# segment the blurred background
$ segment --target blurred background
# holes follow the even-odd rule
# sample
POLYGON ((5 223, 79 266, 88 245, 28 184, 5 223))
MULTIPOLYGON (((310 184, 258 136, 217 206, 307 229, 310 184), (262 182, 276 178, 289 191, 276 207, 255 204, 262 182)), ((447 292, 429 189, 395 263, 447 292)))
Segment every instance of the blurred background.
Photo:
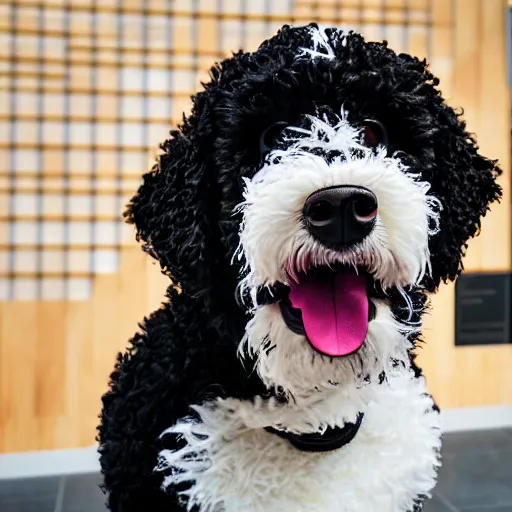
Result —
MULTIPOLYGON (((485 220, 480 237, 471 243, 465 262, 468 275, 494 276, 500 298, 479 325, 456 327, 467 315, 453 285, 445 286, 433 300, 433 311, 426 320, 425 341, 418 360, 426 372, 430 390, 446 412, 446 422, 462 428, 467 420, 475 426, 492 427, 494 420, 512 426, 512 349, 510 341, 510 172, 509 7, 506 0, 318 0, 22 0, 0 3, 0 454, 81 448, 93 445, 100 403, 117 351, 122 350, 144 316, 160 305, 168 281, 137 245, 131 228, 122 222, 122 209, 153 162, 160 143, 190 107, 190 97, 207 77, 211 63, 241 48, 252 50, 286 23, 303 24, 313 21, 359 31, 369 40, 388 40, 391 48, 427 58, 434 73, 441 78, 441 90, 452 106, 462 107, 470 130, 476 133, 483 153, 502 162, 505 199, 485 220), (500 333, 488 337, 489 329, 500 333)), ((13 460, 0 458, 5 476, 13 460)))

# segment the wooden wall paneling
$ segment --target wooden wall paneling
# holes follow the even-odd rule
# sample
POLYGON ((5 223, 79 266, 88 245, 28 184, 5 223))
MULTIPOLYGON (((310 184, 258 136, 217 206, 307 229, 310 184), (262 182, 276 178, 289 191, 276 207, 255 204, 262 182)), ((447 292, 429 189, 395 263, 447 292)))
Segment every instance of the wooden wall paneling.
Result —
MULTIPOLYGON (((491 158, 498 158, 506 173, 500 181, 504 186, 505 198, 501 206, 494 205, 491 212, 485 220, 480 236, 471 243, 464 263, 468 271, 500 270, 510 268, 510 174, 509 165, 510 131, 509 92, 506 77, 505 38, 504 27, 505 1, 487 2, 481 0, 472 0, 468 2, 456 2, 455 33, 451 36, 445 35, 444 40, 454 39, 453 86, 449 101, 453 107, 463 106, 469 129, 476 132, 481 151, 491 158)), ((430 388, 442 407, 473 406, 506 403, 512 403, 512 378, 507 369, 512 363, 512 345, 497 346, 455 347, 454 342, 455 328, 454 324, 455 286, 451 284, 441 286, 439 293, 432 298, 433 313, 427 317, 425 328, 427 344, 420 352, 420 364, 424 367, 430 388)), ((439 74, 436 64, 436 51, 444 51, 438 44, 443 39, 433 36, 434 54, 432 58, 434 73, 439 74)), ((446 3, 439 0, 438 13, 446 12, 446 3)), ((443 80, 440 85, 444 91, 443 80)))
MULTIPOLYGON (((210 19, 201 19, 197 21, 197 50, 199 55, 200 55, 213 50, 219 50, 218 45, 219 38, 220 36, 221 26, 220 20, 210 19)), ((207 63, 206 66, 201 66, 201 64, 198 60, 197 65, 202 69, 208 69, 213 62, 207 63)))
MULTIPOLYGON (((200 11, 206 13, 211 13, 212 16, 218 14, 218 4, 217 0, 200 0, 200 11)), ((168 0, 150 0, 147 5, 152 12, 168 12, 168 8, 169 4, 168 0)), ((297 7, 304 6, 309 6, 321 3, 327 5, 332 6, 341 1, 339 0, 296 0, 297 7)), ((190 0, 174 0, 173 5, 178 12, 192 12, 190 0)), ((223 12, 236 12, 240 10, 240 0, 223 0, 224 8, 223 12)), ((141 12, 141 4, 140 0, 123 0, 123 4, 127 12, 136 11, 141 12)), ((72 3, 74 8, 86 11, 90 9, 90 0, 76 0, 72 3)), ((45 0, 45 6, 58 10, 62 8, 62 0, 45 0)), ((115 12, 117 5, 116 0, 105 0, 102 4, 105 10, 115 12)), ((353 8, 358 8, 362 0, 341 0, 344 5, 353 8)), ((412 8, 421 8, 429 0, 408 0, 412 8)), ((370 7, 379 8, 382 0, 363 0, 370 7)), ((38 4, 32 0, 16 0, 19 5, 34 6, 38 4)), ((400 6, 400 0, 388 0, 390 10, 400 6)), ((263 8, 259 5, 251 6, 251 12, 258 13, 263 13, 263 8)), ((286 1, 280 1, 275 4, 286 4, 286 1)))
MULTIPOLYGON (((490 4, 481 0, 480 9, 478 66, 480 72, 478 76, 480 113, 477 139, 482 152, 491 158, 497 158, 505 172, 500 181, 504 189, 504 201, 499 205, 493 205, 491 211, 482 223, 482 231, 478 237, 480 261, 478 269, 482 271, 510 270, 511 227, 510 222, 510 124, 509 93, 507 72, 506 37, 504 16, 506 1, 498 1, 490 4)), ((457 385, 459 390, 459 402, 464 405, 512 402, 512 376, 508 370, 512 362, 512 345, 490 347, 459 347, 453 375, 453 385, 457 385), (459 376, 464 376, 462 382, 459 376)))
MULTIPOLYGON (((412 26, 408 27, 407 44, 406 52, 421 59, 427 58, 429 50, 428 46, 429 40, 429 33, 432 29, 428 24, 433 20, 429 9, 429 5, 428 0, 425 0, 421 5, 422 10, 425 21, 424 25, 412 26)), ((410 1, 405 4, 409 7, 408 17, 412 17, 415 13, 411 11, 410 1)))
MULTIPOLYGON (((91 344, 92 327, 91 322, 92 305, 90 301, 69 301, 66 307, 67 312, 64 322, 66 333, 66 346, 65 377, 63 384, 65 391, 65 411, 62 419, 63 429, 63 437, 56 447, 69 447, 86 446, 92 444, 95 435, 88 422, 84 421, 85 415, 90 413, 91 409, 88 403, 92 394, 89 392, 93 375, 93 366, 91 344)), ((93 400, 97 403, 96 395, 93 400)))
MULTIPOLYGON (((467 129, 479 137, 484 136, 481 130, 480 121, 483 107, 480 94, 481 86, 481 29, 482 9, 481 0, 465 0, 455 2, 456 6, 455 20, 453 76, 453 107, 464 108, 464 118, 467 123, 467 129)), ((481 268, 482 238, 478 237, 469 241, 467 253, 464 262, 465 268, 469 271, 481 268)))
MULTIPOLYGON (((39 431, 38 436, 39 448, 59 446, 61 440, 55 437, 59 432, 59 422, 65 413, 65 396, 66 390, 64 386, 66 366, 66 338, 65 321, 67 314, 67 303, 63 301, 38 301, 37 306, 37 335, 36 358, 34 366, 35 376, 35 415, 39 420, 39 431)), ((22 308, 19 313, 23 314, 22 308)))
POLYGON ((408 52, 412 55, 421 59, 427 58, 428 54, 428 27, 412 27, 409 34, 408 41, 408 52))
MULTIPOLYGON (((361 33, 367 41, 383 41, 385 38, 387 19, 387 0, 382 0, 379 8, 377 8, 372 0, 364 1, 359 2, 358 9, 354 11, 354 6, 343 2, 329 2, 325 3, 325 8, 330 8, 336 21, 335 25, 339 26, 345 30, 352 29, 361 33), (351 17, 351 13, 356 13, 357 22, 350 26, 347 22, 347 18, 351 17), (379 23, 371 23, 375 19, 379 19, 379 23)), ((307 0, 303 4, 312 3, 307 0)))
MULTIPOLYGON (((418 364, 422 367, 427 378, 428 389, 434 396, 441 406, 445 405, 446 388, 451 385, 450 381, 453 368, 453 362, 455 354, 453 350, 455 322, 454 315, 454 285, 446 284, 441 286, 437 294, 432 297, 432 309, 424 318, 423 334, 426 343, 420 345, 418 351, 418 364)), ((453 41, 455 37, 452 25, 454 16, 455 0, 434 0, 429 4, 431 25, 428 29, 426 41, 426 54, 430 69, 440 80, 440 89, 444 97, 451 103, 452 97, 452 86, 454 69, 453 62, 453 41)), ((454 394, 457 390, 451 390, 448 394, 454 394)))
POLYGON ((121 262, 118 276, 118 287, 116 294, 119 298, 119 319, 116 330, 117 342, 115 346, 115 350, 125 350, 128 340, 139 330, 138 323, 142 320, 144 316, 150 313, 147 309, 148 284, 149 280, 148 271, 146 263, 148 256, 143 252, 138 244, 134 244, 124 248, 121 254, 121 262))
MULTIPOLYGON (((480 125, 481 134, 478 139, 482 151, 492 158, 498 158, 504 173, 500 180, 504 193, 504 199, 500 205, 494 205, 482 224, 481 241, 481 268, 485 271, 510 270, 511 229, 510 216, 510 101, 507 71, 507 62, 505 21, 504 17, 506 6, 506 1, 496 2, 491 10, 482 0, 481 43, 480 65, 482 72, 480 76, 481 84, 481 102, 485 105, 482 110, 480 125)), ((484 396, 481 397, 481 403, 512 403, 512 376, 508 370, 512 363, 512 345, 491 347, 487 352, 483 346, 477 351, 460 350, 462 369, 471 357, 475 366, 480 365, 483 378, 484 396)), ((463 403, 470 403, 472 396, 463 396, 463 403)))
POLYGON ((4 450, 11 451, 40 449, 39 432, 39 419, 37 415, 36 392, 37 377, 38 319, 38 304, 34 302, 4 302, 0 304, 1 318, 0 375, 1 390, 0 413, 2 428, 0 435, 4 450))
MULTIPOLYGON (((107 388, 107 380, 119 350, 124 350, 128 342, 138 328, 137 323, 151 311, 146 288, 148 281, 147 256, 135 245, 128 249, 123 249, 120 274, 96 277, 92 301, 54 302, 5 302, 0 305, 2 333, 0 348, 0 451, 64 448, 90 445, 94 440, 98 413, 101 407, 100 398, 107 388)), ((159 288, 153 278, 153 299, 163 296, 164 282, 159 288)))
POLYGON ((508 60, 506 40, 509 35, 506 31, 504 16, 507 2, 503 0, 496 1, 493 8, 485 7, 486 3, 482 0, 479 63, 480 99, 481 111, 478 141, 482 152, 492 158, 498 158, 504 173, 499 182, 503 189, 504 199, 500 204, 493 205, 491 212, 483 221, 480 237, 481 247, 481 268, 487 270, 507 270, 511 268, 511 202, 510 195, 511 183, 510 160, 510 89, 508 83, 508 60))
POLYGON ((407 0, 391 0, 395 7, 394 9, 390 9, 390 0, 386 0, 384 6, 386 23, 384 27, 385 33, 385 38, 388 42, 389 46, 396 52, 399 53, 407 51, 409 35, 411 29, 413 25, 410 16, 410 11, 411 7, 407 4, 407 0))
MULTIPOLYGON (((100 410, 100 398, 106 390, 108 377, 113 368, 116 356, 119 349, 119 335, 121 312, 120 304, 121 300, 118 287, 119 281, 119 274, 100 275, 95 278, 92 299, 92 327, 90 344, 92 353, 92 367, 91 382, 87 391, 88 395, 86 402, 88 407, 85 420, 90 423, 91 433, 98 423, 97 416, 100 410)), ((134 275, 132 279, 138 279, 134 275)), ((139 300, 133 297, 134 301, 139 300)))
POLYGON ((449 102, 452 97, 453 91, 454 65, 454 48, 455 28, 454 24, 457 15, 456 6, 459 0, 429 0, 429 9, 430 27, 427 36, 427 55, 432 71, 441 81, 440 85, 443 95, 449 102))
POLYGON ((147 310, 142 314, 147 315, 160 308, 162 303, 165 299, 165 294, 168 287, 171 283, 169 277, 161 273, 159 263, 149 257, 146 257, 145 266, 146 264, 145 272, 147 279, 147 310))

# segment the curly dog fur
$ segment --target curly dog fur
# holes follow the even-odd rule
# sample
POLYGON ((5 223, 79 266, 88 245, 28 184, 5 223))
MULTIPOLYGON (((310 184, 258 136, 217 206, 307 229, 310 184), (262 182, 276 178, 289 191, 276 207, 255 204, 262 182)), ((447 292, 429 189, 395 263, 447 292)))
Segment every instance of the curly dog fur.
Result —
POLYGON ((163 271, 173 279, 164 305, 143 322, 126 353, 119 355, 103 405, 98 437, 108 505, 112 512, 194 510, 204 512, 308 511, 393 512, 420 510, 435 481, 440 439, 436 407, 425 391, 423 376, 414 361, 413 348, 420 338, 420 320, 428 305, 428 294, 460 274, 467 240, 476 235, 490 204, 500 198, 497 163, 481 155, 459 114, 445 103, 426 62, 405 54, 396 54, 383 43, 366 43, 361 35, 311 25, 304 27, 285 26, 254 53, 239 52, 212 68, 211 79, 193 99, 193 111, 162 145, 163 152, 129 205, 126 215, 145 251, 158 260, 163 271), (315 352, 304 336, 290 331, 276 303, 286 301, 295 276, 313 261, 371 267, 374 278, 370 301, 373 313, 364 345, 357 353, 335 359, 315 352), (318 188, 348 183, 373 190, 381 206, 374 230, 361 247, 350 252, 323 247, 310 237, 295 213, 306 197, 318 188), (356 438, 338 451, 306 454, 267 429, 303 434, 352 423, 359 412, 366 414, 356 438), (359 146, 360 128, 368 118, 378 120, 387 130, 386 150, 359 146), (260 151, 261 134, 276 122, 293 128, 277 135, 268 154, 260 151), (377 181, 368 172, 371 167, 381 178, 377 181))

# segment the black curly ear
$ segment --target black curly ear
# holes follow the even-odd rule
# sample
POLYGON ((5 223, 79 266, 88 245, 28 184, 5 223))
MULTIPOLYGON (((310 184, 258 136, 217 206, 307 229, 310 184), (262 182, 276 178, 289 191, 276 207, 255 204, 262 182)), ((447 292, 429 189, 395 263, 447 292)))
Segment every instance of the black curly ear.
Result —
MULTIPOLYGON (((194 130, 186 123, 180 130, 173 131, 170 138, 160 147, 164 151, 150 172, 144 175, 142 184, 128 206, 124 216, 128 222, 135 225, 137 232, 136 237, 142 244, 145 251, 158 260, 163 271, 169 275, 174 283, 187 288, 188 294, 204 294, 214 285, 210 274, 216 269, 212 262, 216 254, 216 249, 212 244, 212 240, 215 235, 216 214, 214 204, 219 202, 217 195, 217 187, 207 161, 199 156, 200 141, 196 139, 194 130)), ((208 154, 207 150, 202 154, 208 154)))
POLYGON ((442 207, 439 232, 433 236, 430 245, 432 272, 431 280, 427 278, 426 287, 431 291, 435 290, 440 283, 456 279, 463 269, 463 257, 467 248, 467 241, 478 234, 482 219, 490 208, 491 203, 501 200, 502 190, 496 180, 502 172, 497 165, 497 161, 489 159, 479 154, 479 149, 475 141, 466 131, 464 122, 459 122, 458 115, 448 107, 443 107, 441 114, 442 124, 432 148, 435 164, 435 169, 425 169, 424 173, 431 184, 431 194, 440 200, 442 207))

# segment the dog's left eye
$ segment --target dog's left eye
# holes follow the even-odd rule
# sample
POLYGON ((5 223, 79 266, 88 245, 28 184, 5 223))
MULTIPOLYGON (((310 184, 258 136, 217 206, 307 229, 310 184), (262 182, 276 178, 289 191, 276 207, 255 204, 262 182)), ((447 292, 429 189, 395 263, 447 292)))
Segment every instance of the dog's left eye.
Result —
POLYGON ((268 154, 275 146, 276 141, 279 136, 288 125, 288 123, 284 121, 281 121, 274 123, 266 129, 261 135, 259 143, 260 155, 262 158, 268 154))
POLYGON ((362 122, 362 142, 364 146, 371 148, 376 148, 380 145, 387 147, 389 142, 388 137, 387 131, 383 124, 376 120, 371 119, 367 119, 362 122))

